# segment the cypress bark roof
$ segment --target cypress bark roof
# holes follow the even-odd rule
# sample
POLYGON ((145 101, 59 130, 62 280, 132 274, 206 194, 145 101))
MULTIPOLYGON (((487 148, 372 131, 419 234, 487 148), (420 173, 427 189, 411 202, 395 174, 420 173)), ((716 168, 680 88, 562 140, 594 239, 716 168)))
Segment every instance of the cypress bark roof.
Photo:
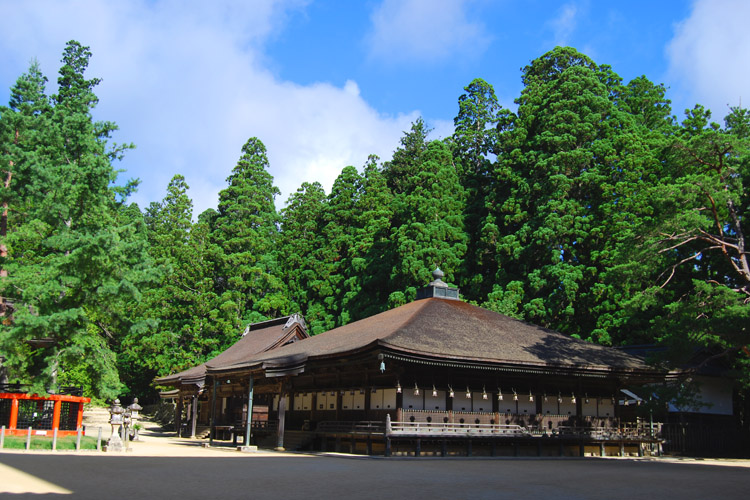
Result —
POLYGON ((457 363, 476 363, 501 366, 551 367, 609 371, 655 371, 641 359, 618 350, 572 338, 551 330, 526 323, 461 301, 436 298, 430 298, 417 301, 329 331, 300 342, 229 363, 217 358, 208 363, 208 372, 225 372, 253 368, 280 368, 298 366, 311 359, 333 358, 365 351, 374 348, 410 357, 457 363))
POLYGON ((226 350, 210 360, 206 362, 178 373, 154 379, 156 384, 173 386, 186 385, 195 385, 202 387, 205 381, 207 366, 218 365, 227 365, 247 360, 260 353, 277 348, 285 343, 303 339, 308 337, 304 321, 297 314, 253 324, 249 326, 238 341, 226 350))

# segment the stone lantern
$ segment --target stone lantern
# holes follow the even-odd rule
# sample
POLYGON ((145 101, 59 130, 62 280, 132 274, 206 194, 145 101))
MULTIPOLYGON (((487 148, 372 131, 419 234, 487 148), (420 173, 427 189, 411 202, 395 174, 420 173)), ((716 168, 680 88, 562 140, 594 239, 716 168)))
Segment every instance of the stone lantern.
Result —
POLYGON ((138 398, 134 398, 133 403, 126 408, 129 410, 130 416, 130 426, 132 438, 133 441, 137 441, 139 436, 139 432, 137 424, 140 416, 139 413, 143 408, 138 403, 138 398))
POLYGON ((123 417, 125 410, 120 404, 119 398, 115 400, 109 409, 110 415, 110 422, 112 429, 111 435, 107 442, 107 451, 122 451, 123 447, 123 443, 120 437, 120 428, 123 424, 123 417))

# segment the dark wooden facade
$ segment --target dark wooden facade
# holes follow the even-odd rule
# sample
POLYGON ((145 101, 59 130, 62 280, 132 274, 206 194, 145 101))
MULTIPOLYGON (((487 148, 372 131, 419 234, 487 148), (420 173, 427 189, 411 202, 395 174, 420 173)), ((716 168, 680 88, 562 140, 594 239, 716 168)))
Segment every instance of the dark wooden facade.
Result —
MULTIPOLYGON (((242 422, 233 427, 234 437, 252 427, 255 443, 268 446, 392 454, 581 454, 644 453, 659 444, 651 426, 621 420, 620 410, 621 389, 662 381, 667 374, 651 368, 638 358, 620 351, 583 342, 461 302, 447 294, 426 294, 424 299, 304 340, 229 362, 218 358, 206 363, 207 387, 212 390, 213 426, 220 431, 229 399, 235 419, 242 414, 242 422), (247 402, 253 409, 251 423, 246 420, 247 402)), ((447 288, 438 278, 430 287, 447 288)))

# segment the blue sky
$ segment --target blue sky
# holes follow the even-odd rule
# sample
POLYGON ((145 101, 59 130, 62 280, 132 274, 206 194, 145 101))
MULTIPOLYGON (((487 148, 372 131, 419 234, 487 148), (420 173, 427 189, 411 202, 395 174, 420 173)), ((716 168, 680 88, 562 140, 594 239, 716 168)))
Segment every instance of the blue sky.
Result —
POLYGON ((571 45, 601 64, 608 64, 627 81, 642 74, 667 86, 676 116, 699 101, 711 108, 717 121, 744 96, 750 100, 750 32, 743 21, 750 18, 750 1, 731 0, 601 2, 592 0, 366 0, 362 1, 284 0, 225 1, 125 0, 0 0, 0 54, 0 102, 7 103, 9 88, 35 57, 50 80, 49 92, 53 93, 64 43, 73 38, 90 47, 93 53, 88 75, 104 79, 96 91, 101 100, 94 116, 120 124, 114 141, 137 144, 121 164, 126 177, 139 177, 143 183, 132 199, 143 207, 162 198, 170 178, 178 172, 186 176, 198 214, 215 203, 247 137, 258 136, 268 147, 272 173, 283 194, 276 200, 279 207, 303 181, 320 181, 328 191, 337 174, 347 165, 362 166, 371 152, 387 160, 412 122, 421 115, 434 130, 434 138, 448 136, 463 87, 479 76, 493 85, 502 104, 510 108, 521 90, 520 69, 556 45, 571 45))

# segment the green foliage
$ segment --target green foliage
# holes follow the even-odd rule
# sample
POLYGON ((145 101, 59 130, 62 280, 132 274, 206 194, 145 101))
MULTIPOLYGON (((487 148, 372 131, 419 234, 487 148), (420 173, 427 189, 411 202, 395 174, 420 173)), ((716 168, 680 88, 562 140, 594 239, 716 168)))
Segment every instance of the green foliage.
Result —
POLYGON ((122 188, 112 187, 118 174, 111 164, 128 146, 109 146, 107 141, 116 127, 113 123, 92 121, 91 110, 97 101, 93 91, 98 79, 86 80, 84 75, 91 53, 77 42, 69 42, 63 55, 58 94, 44 102, 43 79, 34 63, 27 75, 21 78, 12 94, 11 107, 2 112, 4 162, 12 169, 18 168, 18 182, 9 182, 7 201, 9 228, 3 242, 9 252, 2 264, 8 275, 0 284, 1 295, 13 303, 12 320, 5 324, 0 346, 14 372, 32 378, 33 390, 40 392, 58 385, 58 376, 69 369, 72 373, 62 377, 78 381, 92 390, 94 395, 107 397, 118 394, 122 388, 115 363, 117 343, 130 325, 125 304, 140 299, 139 287, 151 280, 144 234, 139 232, 118 199, 133 188, 133 182, 122 188), (38 338, 50 339, 52 347, 31 349, 19 348, 19 344, 38 338))
POLYGON ((227 180, 228 186, 219 193, 218 213, 211 221, 210 246, 210 258, 214 264, 214 288, 218 298, 218 305, 213 308, 211 315, 216 324, 222 346, 227 347, 236 340, 236 335, 245 324, 288 314, 290 307, 285 285, 278 275, 277 250, 280 236, 278 227, 280 220, 275 208, 274 200, 279 191, 273 184, 273 178, 267 171, 269 167, 265 146, 256 138, 250 138, 242 148, 242 155, 227 180))
POLYGON ((671 346, 664 362, 679 367, 701 350, 707 362, 720 359, 747 379, 750 272, 747 255, 750 111, 733 107, 722 126, 711 122, 711 112, 698 105, 679 123, 672 115, 666 89, 642 76, 626 83, 610 68, 569 47, 557 47, 524 67, 517 113, 501 107, 490 83, 475 78, 459 98, 454 135, 443 141, 429 141, 429 129, 421 117, 411 125, 388 163, 371 156, 362 169, 345 166, 327 195, 319 183, 303 183, 279 215, 265 146, 257 137, 247 140, 216 205, 193 220, 193 208, 184 177, 175 175, 164 199, 142 210, 124 202, 137 183, 118 186, 114 163, 130 146, 109 144, 115 125, 91 120, 98 80, 84 78, 90 51, 73 41, 65 49, 56 96, 45 95, 46 79, 35 62, 13 87, 8 107, 0 108, 0 159, 5 177, 0 184, 0 201, 6 209, 0 225, 0 256, 4 322, 0 347, 14 378, 32 377, 39 391, 51 383, 80 385, 93 396, 148 395, 153 377, 192 367, 233 344, 246 324, 301 311, 315 334, 411 301, 437 265, 461 288, 465 299, 508 315, 602 344, 657 343, 671 346), (41 349, 25 341, 35 338, 52 338, 56 345, 41 349))

